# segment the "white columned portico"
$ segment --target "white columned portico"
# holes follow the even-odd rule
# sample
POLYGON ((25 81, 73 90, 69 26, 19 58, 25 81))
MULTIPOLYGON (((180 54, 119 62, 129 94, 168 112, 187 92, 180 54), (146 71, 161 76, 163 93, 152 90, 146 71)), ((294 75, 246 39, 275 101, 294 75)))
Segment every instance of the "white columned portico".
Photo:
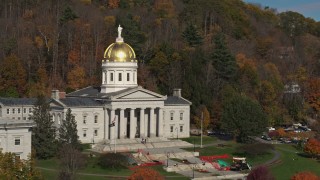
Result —
POLYGON ((130 139, 134 139, 135 138, 136 128, 136 121, 134 117, 134 110, 136 109, 130 109, 130 139))
MULTIPOLYGON (((112 126, 114 127, 110 127, 110 140, 114 140, 115 138, 115 132, 116 126, 112 126)), ((115 110, 113 109, 111 109, 110 116, 109 120, 110 118, 110 123, 111 125, 116 118, 115 117, 115 110)))
POLYGON ((158 115, 158 135, 159 137, 163 137, 163 112, 162 108, 159 108, 158 115))
POLYGON ((156 124, 154 116, 154 108, 150 108, 150 137, 155 137, 156 135, 156 130, 155 132, 156 128, 156 124))
POLYGON ((124 117, 124 113, 125 109, 120 109, 120 139, 122 139, 126 138, 127 131, 127 127, 126 124, 127 126, 126 119, 124 117))
POLYGON ((140 138, 144 138, 146 137, 145 132, 145 117, 144 119, 145 115, 145 109, 141 108, 140 111, 140 138))
POLYGON ((109 139, 109 118, 108 109, 106 108, 104 108, 104 138, 105 140, 109 139))

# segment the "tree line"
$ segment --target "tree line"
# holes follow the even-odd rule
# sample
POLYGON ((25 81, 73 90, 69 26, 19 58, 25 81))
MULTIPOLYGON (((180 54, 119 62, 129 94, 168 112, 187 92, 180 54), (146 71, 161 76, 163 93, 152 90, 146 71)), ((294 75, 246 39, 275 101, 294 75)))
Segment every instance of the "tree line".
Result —
POLYGON ((316 119, 315 123, 319 124, 318 115, 320 108, 319 96, 320 82, 319 75, 320 23, 295 12, 285 12, 279 13, 274 9, 256 4, 248 4, 238 0, 176 0, 88 0, 72 1, 6 0, 0 7, 0 20, 4 23, 1 27, 0 70, 0 95, 10 97, 36 97, 40 95, 49 95, 52 87, 68 92, 91 85, 100 86, 101 62, 104 49, 116 40, 116 28, 120 23, 124 28, 123 33, 124 41, 131 45, 136 52, 139 63, 138 81, 141 86, 159 93, 170 95, 175 87, 183 88, 182 95, 194 103, 191 107, 192 121, 195 125, 205 109, 208 113, 206 120, 209 128, 224 127, 224 114, 233 108, 232 97, 236 100, 244 98, 247 106, 261 110, 261 117, 243 117, 243 119, 263 119, 262 125, 277 126, 295 121, 306 121, 310 118, 316 119), (301 89, 300 93, 284 93, 293 84, 298 84, 301 89))

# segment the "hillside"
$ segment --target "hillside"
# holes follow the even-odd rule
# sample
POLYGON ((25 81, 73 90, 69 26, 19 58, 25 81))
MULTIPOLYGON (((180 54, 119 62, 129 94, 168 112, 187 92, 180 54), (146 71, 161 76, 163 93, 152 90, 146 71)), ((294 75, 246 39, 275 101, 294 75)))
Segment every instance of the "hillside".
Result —
POLYGON ((182 95, 193 102, 192 113, 199 117, 199 112, 206 108, 210 113, 210 126, 219 126, 219 121, 223 108, 222 104, 232 94, 242 94, 258 102, 268 116, 269 125, 278 125, 294 121, 304 121, 310 117, 316 118, 320 108, 320 23, 294 12, 277 13, 274 9, 246 3, 238 0, 80 0, 5 0, 0 6, 0 68, 0 95, 14 97, 34 97, 40 94, 49 95, 52 88, 68 92, 91 85, 99 87, 101 76, 101 62, 105 48, 115 40, 118 25, 123 26, 123 39, 135 49, 139 63, 139 84, 148 89, 164 94, 171 94, 173 89, 177 87, 182 88, 182 95), (298 83, 301 91, 293 93, 289 88, 298 83))

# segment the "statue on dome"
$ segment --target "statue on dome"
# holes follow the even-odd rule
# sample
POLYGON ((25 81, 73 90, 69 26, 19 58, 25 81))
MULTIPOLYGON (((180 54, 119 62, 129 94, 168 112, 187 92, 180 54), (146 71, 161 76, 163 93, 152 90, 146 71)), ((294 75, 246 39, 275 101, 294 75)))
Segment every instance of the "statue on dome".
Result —
POLYGON ((121 35, 122 29, 123 29, 120 25, 119 23, 118 30, 118 38, 122 38, 121 35))

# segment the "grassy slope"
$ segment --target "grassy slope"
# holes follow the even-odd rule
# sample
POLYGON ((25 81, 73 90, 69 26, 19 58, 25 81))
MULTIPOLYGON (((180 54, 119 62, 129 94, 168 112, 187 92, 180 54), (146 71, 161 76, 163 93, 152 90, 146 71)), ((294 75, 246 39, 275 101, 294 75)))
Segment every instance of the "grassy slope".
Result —
POLYGON ((303 171, 310 171, 320 176, 320 162, 310 158, 302 157, 302 156, 298 154, 303 152, 297 150, 291 145, 277 145, 276 148, 281 154, 281 163, 275 165, 270 168, 276 179, 291 179, 289 178, 295 174, 295 173, 303 171))

